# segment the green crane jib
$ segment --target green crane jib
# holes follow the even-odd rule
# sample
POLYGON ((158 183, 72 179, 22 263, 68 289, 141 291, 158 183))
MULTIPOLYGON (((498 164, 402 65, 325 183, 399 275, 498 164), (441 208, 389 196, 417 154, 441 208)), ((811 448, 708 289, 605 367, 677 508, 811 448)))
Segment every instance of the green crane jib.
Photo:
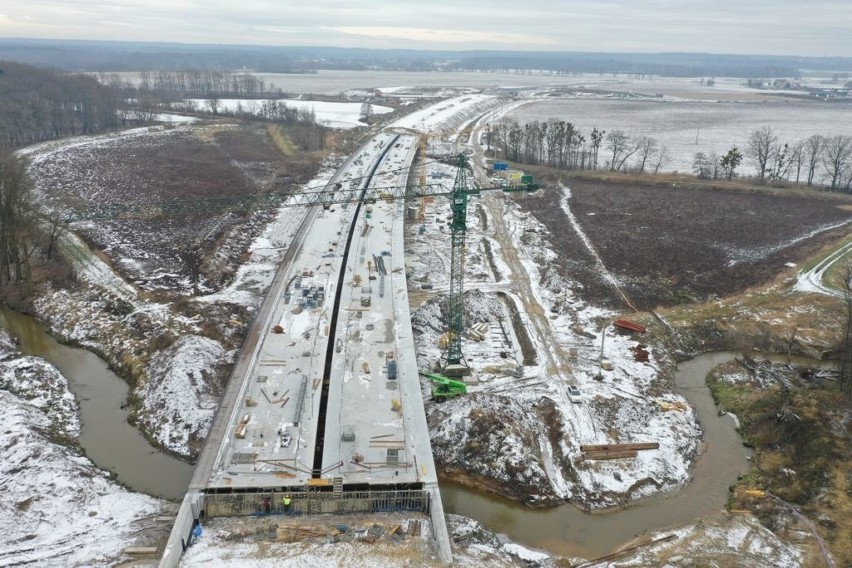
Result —
POLYGON ((438 402, 443 402, 447 399, 466 394, 468 389, 464 382, 452 379, 440 374, 420 371, 419 374, 429 379, 432 383, 432 399, 438 402))
POLYGON ((273 192, 248 196, 179 200, 145 203, 118 203, 89 206, 68 216, 66 222, 189 216, 211 211, 242 210, 270 207, 323 205, 326 209, 335 204, 346 204, 356 202, 363 197, 364 202, 389 201, 446 196, 451 199, 451 263, 448 308, 448 346, 442 357, 441 369, 445 375, 462 376, 469 374, 469 368, 464 359, 461 346, 464 329, 463 286, 464 251, 467 226, 466 219, 468 199, 483 191, 500 190, 506 193, 523 193, 537 191, 540 187, 529 174, 521 177, 520 184, 476 188, 469 185, 467 173, 467 158, 461 154, 457 156, 457 171, 453 187, 449 189, 440 183, 361 188, 358 179, 297 193, 273 192))

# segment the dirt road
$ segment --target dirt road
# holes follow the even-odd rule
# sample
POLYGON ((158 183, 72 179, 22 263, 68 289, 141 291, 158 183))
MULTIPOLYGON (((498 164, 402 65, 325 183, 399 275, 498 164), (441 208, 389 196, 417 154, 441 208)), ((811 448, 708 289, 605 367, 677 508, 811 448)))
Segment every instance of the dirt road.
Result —
MULTIPOLYGON (((490 219, 489 231, 500 247, 500 255, 509 267, 508 287, 514 290, 522 303, 522 312, 527 314, 530 325, 529 332, 535 335, 537 345, 541 346, 540 353, 544 358, 544 366, 548 377, 569 378, 572 374, 572 366, 568 355, 551 326, 545 310, 536 297, 530 284, 530 277, 513 243, 513 237, 510 233, 503 216, 503 199, 493 193, 484 194, 482 202, 488 211, 490 219)), ((471 138, 471 144, 474 149, 473 161, 479 165, 484 164, 484 153, 479 141, 478 129, 474 129, 471 138)), ((474 167, 477 180, 482 186, 491 185, 483 168, 474 167)))

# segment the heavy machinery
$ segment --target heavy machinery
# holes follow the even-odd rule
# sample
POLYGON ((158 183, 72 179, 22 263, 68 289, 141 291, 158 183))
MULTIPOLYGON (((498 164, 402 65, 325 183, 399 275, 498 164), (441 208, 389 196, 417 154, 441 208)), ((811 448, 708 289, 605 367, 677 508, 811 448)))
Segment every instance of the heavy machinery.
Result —
POLYGON ((447 399, 466 394, 468 389, 464 382, 452 379, 440 374, 420 371, 419 374, 429 379, 432 383, 432 399, 437 402, 443 402, 447 399))
POLYGON ((85 211, 73 213, 66 221, 131 219, 182 216, 213 210, 240 210, 269 207, 322 205, 325 209, 332 205, 358 202, 375 203, 379 200, 390 201, 446 196, 450 199, 452 217, 450 223, 451 251, 450 282, 448 304, 448 343, 441 360, 441 369, 444 376, 460 377, 471 373, 462 353, 462 339, 464 332, 463 282, 465 243, 467 227, 467 206, 469 199, 483 191, 499 190, 505 193, 529 193, 541 188, 529 175, 522 176, 519 184, 495 185, 476 188, 470 185, 468 178, 468 160, 462 153, 456 158, 457 168, 454 185, 450 189, 439 183, 423 183, 400 186, 362 187, 363 177, 298 193, 271 192, 249 196, 180 200, 155 203, 109 204, 90 206, 85 211))

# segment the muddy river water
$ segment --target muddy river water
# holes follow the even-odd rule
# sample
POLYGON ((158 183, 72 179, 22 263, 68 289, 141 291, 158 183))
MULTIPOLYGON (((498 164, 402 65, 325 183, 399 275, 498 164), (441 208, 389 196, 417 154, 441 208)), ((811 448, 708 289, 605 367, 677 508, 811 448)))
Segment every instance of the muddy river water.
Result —
POLYGON ((42 357, 57 368, 68 380, 70 389, 76 396, 80 406, 81 422, 80 443, 88 456, 98 467, 113 472, 121 483, 134 490, 171 499, 183 498, 194 466, 163 453, 152 446, 139 432, 127 422, 127 412, 121 408, 129 389, 127 383, 110 371, 104 361, 89 351, 60 344, 34 319, 0 306, 0 325, 20 340, 19 350, 26 355, 42 357))
MULTIPOLYGON (((640 534, 690 522, 722 509, 727 499, 728 487, 735 483, 737 476, 748 471, 747 453, 730 417, 719 417, 703 378, 713 367, 733 358, 735 353, 722 352, 702 355, 679 365, 676 379, 679 389, 696 409, 705 437, 704 451, 692 472, 692 481, 684 490, 619 511, 589 515, 568 504, 549 510, 535 510, 467 488, 442 483, 441 489, 446 511, 478 519, 487 527, 525 545, 542 548, 561 554, 593 557, 606 554, 640 534)), ((21 351, 26 354, 43 357, 62 372, 80 403, 82 430, 80 442, 87 454, 99 467, 114 472, 120 482, 135 490, 172 499, 182 498, 194 468, 153 448, 137 430, 128 424, 121 406, 128 393, 128 385, 108 369, 104 361, 88 351, 59 344, 32 318, 1 308, 0 325, 19 338, 21 351)))

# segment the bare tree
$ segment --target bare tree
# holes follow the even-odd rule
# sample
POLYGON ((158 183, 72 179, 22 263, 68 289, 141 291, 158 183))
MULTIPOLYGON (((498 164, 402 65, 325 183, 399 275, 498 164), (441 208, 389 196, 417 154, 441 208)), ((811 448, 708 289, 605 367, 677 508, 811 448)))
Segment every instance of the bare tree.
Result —
POLYGON ((693 170, 699 179, 717 179, 721 168, 720 161, 718 157, 715 153, 707 154, 700 152, 694 155, 693 170))
POLYGON ((44 253, 47 260, 51 260, 55 249, 60 238, 67 230, 67 226, 62 216, 57 212, 52 212, 43 217, 44 238, 46 240, 44 253))
POLYGON ((620 171, 627 160, 638 151, 637 147, 631 144, 630 137, 620 130, 615 130, 606 136, 607 146, 611 152, 610 169, 614 171, 620 171))
POLYGON ((595 126, 590 134, 592 169, 597 169, 598 159, 598 155, 599 149, 605 135, 605 131, 599 130, 595 126))
POLYGON ((220 107, 221 102, 218 96, 212 95, 206 100, 206 104, 210 111, 214 115, 218 115, 220 107))
POLYGON ((812 185, 817 165, 820 163, 825 146, 826 141, 825 137, 818 135, 813 135, 805 141, 804 155, 807 166, 807 185, 810 186, 812 185))
POLYGON ((645 172, 646 162, 655 155, 657 151, 657 140, 647 136, 640 136, 636 142, 638 166, 638 170, 641 172, 645 172))
POLYGON ((795 181, 798 185, 800 181, 802 169, 806 159, 805 151, 806 151, 806 140, 801 140, 794 144, 790 151, 790 166, 795 166, 795 175, 796 173, 795 181))
POLYGON ((830 189, 833 190, 839 189, 846 169, 849 167, 849 161, 852 156, 852 138, 845 135, 840 135, 827 139, 823 154, 822 163, 830 180, 830 189))
POLYGON ((782 145, 778 145, 773 153, 773 163, 769 175, 770 180, 778 181, 787 178, 791 162, 789 154, 789 144, 786 143, 782 145))
POLYGON ((654 174, 657 174, 659 172, 660 168, 668 164, 670 157, 669 151, 667 146, 663 145, 660 148, 657 154, 657 157, 654 164, 654 174))
POLYGON ((777 134, 768 125, 752 132, 748 140, 747 155, 755 161, 760 179, 765 179, 770 164, 775 156, 779 139, 777 134))

